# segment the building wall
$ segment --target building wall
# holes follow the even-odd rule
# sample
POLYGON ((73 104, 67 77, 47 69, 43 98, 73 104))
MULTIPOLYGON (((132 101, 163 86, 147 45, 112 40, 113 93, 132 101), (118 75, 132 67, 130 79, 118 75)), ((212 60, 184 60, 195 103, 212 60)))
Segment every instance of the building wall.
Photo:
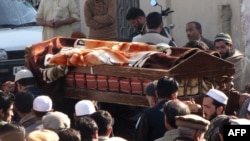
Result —
POLYGON ((245 46, 245 53, 248 58, 250 58, 250 19, 249 21, 250 17, 250 1, 248 0, 244 0, 242 1, 241 14, 241 19, 243 35, 242 39, 243 41, 243 46, 245 46))

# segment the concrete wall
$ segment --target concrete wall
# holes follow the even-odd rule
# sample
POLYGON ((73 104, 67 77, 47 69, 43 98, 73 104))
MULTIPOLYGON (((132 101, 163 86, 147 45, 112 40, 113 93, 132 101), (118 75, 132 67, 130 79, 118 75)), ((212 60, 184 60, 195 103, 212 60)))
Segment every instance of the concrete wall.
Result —
POLYGON ((248 0, 243 0, 241 10, 241 19, 243 35, 242 39, 243 41, 243 46, 245 46, 245 53, 248 58, 250 58, 250 19, 249 21, 250 17, 250 1, 248 0))

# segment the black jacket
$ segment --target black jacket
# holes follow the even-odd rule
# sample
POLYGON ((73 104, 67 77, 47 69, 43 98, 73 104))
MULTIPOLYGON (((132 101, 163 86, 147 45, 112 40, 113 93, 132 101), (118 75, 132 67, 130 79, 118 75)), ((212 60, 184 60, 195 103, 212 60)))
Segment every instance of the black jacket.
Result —
POLYGON ((135 135, 134 140, 135 141, 152 141, 158 138, 162 137, 167 130, 164 123, 164 117, 163 106, 166 101, 161 101, 159 104, 154 107, 146 110, 142 115, 138 124, 135 135))

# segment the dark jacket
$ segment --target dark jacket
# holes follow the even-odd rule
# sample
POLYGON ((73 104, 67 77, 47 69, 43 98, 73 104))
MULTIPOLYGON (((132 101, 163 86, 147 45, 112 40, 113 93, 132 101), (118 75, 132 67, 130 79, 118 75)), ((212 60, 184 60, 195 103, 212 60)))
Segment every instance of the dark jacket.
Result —
POLYGON ((201 41, 203 41, 209 48, 209 50, 215 50, 214 42, 205 38, 203 36, 201 37, 201 41))
POLYGON ((161 137, 162 137, 167 130, 164 123, 164 117, 163 106, 166 101, 161 101, 159 104, 154 107, 146 110, 142 115, 138 124, 135 135, 134 140, 135 141, 152 141, 161 137))
POLYGON ((36 86, 32 85, 34 86, 31 86, 25 87, 25 90, 31 92, 34 96, 35 97, 39 96, 40 95, 44 94, 41 89, 40 89, 36 86))

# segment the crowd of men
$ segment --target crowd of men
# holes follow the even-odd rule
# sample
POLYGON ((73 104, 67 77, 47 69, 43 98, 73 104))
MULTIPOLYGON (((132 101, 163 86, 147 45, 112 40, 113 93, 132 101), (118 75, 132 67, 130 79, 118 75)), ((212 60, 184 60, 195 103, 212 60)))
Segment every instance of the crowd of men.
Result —
POLYGON ((202 114, 198 113, 192 113, 193 105, 198 105, 192 101, 182 101, 178 99, 179 84, 175 78, 164 76, 157 80, 148 83, 145 89, 146 96, 150 105, 150 107, 144 109, 140 114, 134 127, 134 132, 132 137, 122 136, 117 135, 113 126, 116 121, 112 114, 108 111, 100 108, 97 101, 84 99, 75 103, 74 108, 74 119, 70 119, 68 115, 62 111, 57 111, 54 107, 54 101, 33 83, 35 79, 31 71, 25 69, 19 71, 16 75, 14 84, 7 82, 0 93, 0 139, 3 141, 25 141, 23 140, 34 141, 42 140, 49 141, 97 141, 120 140, 143 141, 184 140, 201 141, 205 140, 210 141, 224 141, 224 125, 250 125, 250 97, 244 100, 243 105, 247 105, 239 108, 239 113, 233 114, 227 114, 225 113, 230 97, 222 91, 214 88, 207 91, 203 98, 202 105, 202 114), (241 111, 242 115, 239 114, 241 111))

